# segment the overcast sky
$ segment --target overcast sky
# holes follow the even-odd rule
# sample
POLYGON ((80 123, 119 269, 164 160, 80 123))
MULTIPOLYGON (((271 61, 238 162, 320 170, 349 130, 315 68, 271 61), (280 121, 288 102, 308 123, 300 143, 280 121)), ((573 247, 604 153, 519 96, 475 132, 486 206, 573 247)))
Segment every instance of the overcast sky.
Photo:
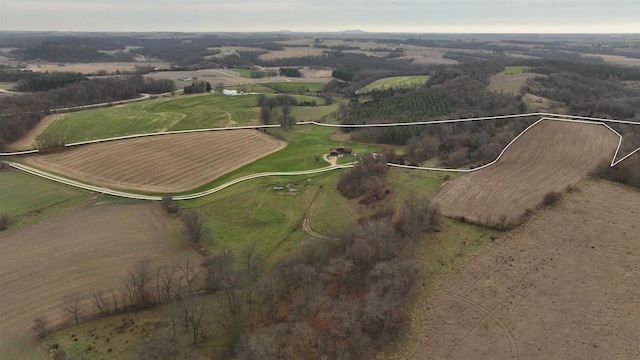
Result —
POLYGON ((520 33, 524 32, 553 33, 640 33, 640 0, 392 0, 211 0, 0 0, 0 30, 112 31, 268 31, 281 30, 304 31, 337 31, 351 29, 386 32, 435 32, 458 33, 479 32, 492 33, 501 32, 520 33))

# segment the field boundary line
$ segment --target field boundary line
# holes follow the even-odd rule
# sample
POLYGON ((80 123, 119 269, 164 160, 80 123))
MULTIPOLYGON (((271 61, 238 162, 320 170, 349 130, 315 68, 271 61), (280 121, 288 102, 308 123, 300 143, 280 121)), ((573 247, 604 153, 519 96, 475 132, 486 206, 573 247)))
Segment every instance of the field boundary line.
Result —
POLYGON ((469 173, 483 169, 495 164, 501 158, 508 148, 524 134, 536 125, 543 121, 557 121, 573 123, 580 123, 594 125, 603 125, 619 137, 619 141, 617 147, 610 165, 611 168, 640 150, 640 147, 618 161, 615 161, 622 143, 622 136, 608 125, 604 123, 596 121, 571 119, 564 119, 547 117, 543 117, 529 126, 519 134, 510 142, 506 145, 495 160, 481 166, 471 169, 455 169, 443 168, 425 167, 387 163, 388 166, 410 169, 447 172, 454 172, 469 173))
MULTIPOLYGON (((481 121, 504 119, 512 119, 525 117, 542 116, 536 123, 543 119, 593 124, 601 124, 606 125, 607 122, 634 125, 640 125, 640 122, 636 122, 619 120, 547 113, 535 112, 537 113, 530 113, 481 117, 461 119, 451 119, 401 123, 365 124, 333 124, 321 123, 314 121, 297 122, 296 125, 311 125, 329 127, 346 128, 388 127, 401 126, 422 125, 445 124, 449 123, 481 121)), ((112 141, 154 136, 200 132, 230 130, 277 128, 281 127, 280 123, 272 125, 253 125, 233 127, 182 130, 137 134, 84 141, 65 144, 65 147, 70 147, 112 141)), ((418 167, 414 167, 394 164, 393 166, 405 167, 411 169, 417 169, 437 171, 466 172, 478 169, 449 169, 418 167)), ((615 161, 619 151, 622 141, 621 137, 619 145, 610 167, 612 167, 639 151, 640 147, 631 152, 618 161, 615 161)), ((38 149, 15 152, 6 152, 0 153, 0 156, 14 156, 38 153, 38 149)), ((607 128, 619 136, 621 135, 607 125, 607 128)), ((488 164, 482 165, 486 167, 488 164)))
MULTIPOLYGON (((94 192, 130 199, 154 201, 162 201, 162 196, 145 195, 114 190, 108 188, 95 186, 83 183, 48 173, 44 171, 25 165, 12 162, 7 162, 11 167, 24 172, 66 185, 94 192)), ((338 165, 309 170, 286 172, 270 172, 260 173, 244 176, 227 182, 214 188, 196 193, 176 196, 173 197, 174 200, 188 200, 203 197, 214 193, 241 182, 262 177, 277 176, 285 176, 308 175, 353 167, 353 164, 345 164, 343 165, 338 165)))

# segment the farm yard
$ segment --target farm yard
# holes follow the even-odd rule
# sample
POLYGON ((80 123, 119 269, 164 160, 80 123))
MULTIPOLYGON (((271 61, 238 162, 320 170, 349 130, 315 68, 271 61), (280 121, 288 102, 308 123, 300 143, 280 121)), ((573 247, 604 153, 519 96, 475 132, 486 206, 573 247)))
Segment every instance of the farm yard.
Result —
POLYGON ((64 211, 34 224, 0 233, 0 280, 3 290, 0 294, 0 301, 3 305, 0 311, 0 359, 22 358, 24 350, 30 347, 17 347, 13 356, 10 348, 2 347, 11 345, 13 339, 29 337, 32 320, 38 316, 45 317, 54 324, 60 324, 66 317, 60 309, 58 301, 70 292, 86 294, 98 287, 118 287, 123 276, 137 263, 144 260, 152 264, 174 260, 182 256, 191 256, 190 248, 177 242, 177 228, 162 211, 158 204, 148 203, 136 203, 97 197, 78 207, 64 211))
POLYGON ((545 194, 554 191, 562 192, 590 174, 601 162, 610 162, 613 157, 619 138, 603 125, 571 123, 548 120, 544 120, 531 128, 511 145, 496 164, 458 178, 445 184, 433 200, 440 208, 442 214, 490 226, 517 224, 525 218, 525 212, 534 210, 539 207, 545 194))
POLYGON ((275 151, 282 149, 286 144, 255 130, 231 130, 168 135, 131 139, 123 141, 94 144, 72 149, 63 153, 30 157, 25 160, 29 164, 85 182, 120 189, 129 189, 147 192, 157 192, 172 193, 187 191, 207 183, 222 175, 239 168, 275 151))
POLYGON ((640 314, 637 310, 637 300, 640 296, 640 282, 637 274, 638 206, 640 191, 622 185, 601 181, 581 182, 577 189, 552 207, 542 211, 521 227, 505 235, 459 268, 440 280, 438 286, 424 302, 416 307, 416 319, 412 332, 416 335, 415 342, 389 359, 489 358, 494 359, 604 358, 632 359, 640 356, 637 344, 637 325, 640 321, 640 314))

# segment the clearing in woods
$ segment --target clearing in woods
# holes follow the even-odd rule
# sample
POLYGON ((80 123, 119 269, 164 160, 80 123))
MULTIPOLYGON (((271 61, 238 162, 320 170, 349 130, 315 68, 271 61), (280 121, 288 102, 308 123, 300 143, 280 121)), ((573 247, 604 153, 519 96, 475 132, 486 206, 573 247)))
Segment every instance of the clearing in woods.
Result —
POLYGON ((356 91, 356 94, 363 94, 375 91, 380 91, 392 89, 403 89, 417 87, 426 83, 430 76, 425 75, 423 76, 403 76, 389 77, 377 80, 370 84, 356 91))
POLYGON ((275 139, 256 130, 224 130, 220 131, 163 135, 87 145, 59 153, 25 158, 26 163, 81 181, 117 189, 129 189, 150 192, 176 193, 186 191, 207 183, 220 176, 243 166, 285 147, 287 143, 275 139))
MULTIPOLYGON (((35 317, 45 317, 55 325, 67 318, 58 307, 62 296, 74 291, 86 296, 92 289, 105 289, 118 288, 124 275, 138 262, 164 263, 192 253, 189 247, 178 243, 175 234, 179 231, 163 212, 159 204, 109 200, 99 197, 80 206, 55 215, 37 223, 0 234, 0 305, 0 359, 23 358, 21 353, 12 355, 7 347, 12 343, 33 337, 30 328, 35 317)), ((94 307, 87 305, 85 310, 94 307)))
POLYGON ((603 161, 610 162, 620 138, 603 125, 544 120, 529 129, 508 148, 498 162, 484 169, 467 174, 445 184, 432 201, 439 205, 442 214, 451 217, 462 218, 490 226, 517 223, 522 220, 526 209, 536 209, 542 202, 544 195, 552 191, 562 191, 584 178, 603 161))
POLYGON ((640 358, 640 350, 638 346, 640 282, 637 265, 639 218, 640 191, 618 184, 602 181, 588 181, 566 196, 557 204, 540 212, 524 225, 505 235, 465 264, 439 281, 439 286, 416 307, 416 320, 413 325, 416 338, 399 353, 389 359, 545 359, 560 358, 625 359, 640 358))

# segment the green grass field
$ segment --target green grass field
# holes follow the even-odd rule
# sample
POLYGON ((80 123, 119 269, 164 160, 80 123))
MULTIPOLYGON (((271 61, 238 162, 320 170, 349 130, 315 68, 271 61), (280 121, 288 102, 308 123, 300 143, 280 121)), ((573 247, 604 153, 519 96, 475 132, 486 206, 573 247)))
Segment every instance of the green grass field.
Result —
POLYGON ((257 114, 253 108, 256 100, 253 95, 231 97, 215 94, 200 94, 196 95, 183 95, 168 99, 153 100, 114 107, 82 111, 66 114, 61 118, 55 121, 46 131, 58 132, 64 135, 67 142, 72 142, 143 133, 150 132, 247 125, 257 120, 257 114))
POLYGON ((25 217, 33 217, 40 214, 61 206, 77 204, 78 200, 82 200, 88 197, 89 193, 67 186, 59 184, 25 173, 15 170, 0 171, 0 213, 5 213, 15 217, 16 222, 25 217))
POLYGON ((377 80, 370 84, 356 91, 356 94, 364 94, 369 93, 375 91, 379 91, 393 89, 403 89, 417 87, 425 84, 430 76, 425 75, 423 76, 403 76, 389 77, 377 80))
POLYGON ((499 73, 499 75, 506 75, 523 73, 527 72, 530 67, 528 66, 505 66, 505 70, 499 73))
POLYGON ((229 69, 232 70, 234 72, 236 72, 240 76, 246 78, 250 78, 251 71, 252 72, 256 70, 243 69, 239 69, 233 68, 235 69, 229 69))
POLYGON ((271 261, 284 257, 296 248, 299 243, 310 236, 300 228, 304 215, 322 189, 333 185, 341 171, 305 176, 260 178, 241 183, 225 190, 200 199, 182 202, 184 208, 199 209, 207 214, 210 231, 205 242, 213 252, 225 247, 237 250, 249 242, 256 242, 259 251, 271 261))
MULTIPOLYGON (((63 134, 67 143, 143 133, 177 130, 238 126, 258 124, 258 114, 256 106, 256 95, 234 96, 227 96, 216 94, 199 94, 178 96, 170 99, 159 99, 107 108, 88 110, 65 114, 49 126, 46 132, 57 132, 63 134)), ((319 120, 338 110, 338 105, 323 106, 324 100, 316 96, 304 95, 292 95, 300 101, 315 102, 319 105, 315 107, 293 107, 292 112, 298 121, 319 120)))
POLYGON ((263 83, 264 86, 271 88, 277 92, 286 93, 295 93, 314 92, 318 92, 322 90, 326 83, 316 82, 302 82, 292 81, 290 82, 279 82, 263 83))

